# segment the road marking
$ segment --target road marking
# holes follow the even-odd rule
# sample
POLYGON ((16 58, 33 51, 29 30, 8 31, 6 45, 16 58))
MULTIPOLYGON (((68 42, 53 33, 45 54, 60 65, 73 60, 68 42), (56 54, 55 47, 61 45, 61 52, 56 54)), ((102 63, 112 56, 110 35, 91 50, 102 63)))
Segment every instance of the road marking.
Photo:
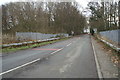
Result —
MULTIPOLYGON (((4 72, 0 73, 0 76, 13 71, 21 68, 31 64, 36 62, 42 59, 39 58, 37 59, 32 61, 24 64, 15 68, 8 70, 4 72)), ((57 52, 62 50, 64 48, 60 48, 62 49, 59 49, 51 53, 52 54, 56 53, 57 52)))
POLYGON ((101 72, 99 63, 97 57, 96 53, 95 48, 92 42, 92 38, 91 40, 92 46, 94 53, 93 51, 94 55, 96 64, 98 76, 100 80, 103 80, 102 72, 101 72))
POLYGON ((60 48, 62 49, 59 49, 51 53, 51 54, 55 54, 55 53, 60 51, 64 48, 60 48))
POLYGON ((66 46, 69 46, 73 43, 70 43, 66 46))
POLYGON ((31 64, 40 60, 40 58, 37 59, 32 61, 24 64, 15 68, 9 70, 4 72, 0 73, 0 76, 13 71, 21 68, 31 64))
POLYGON ((45 49, 43 48, 39 49, 41 48, 37 48, 35 49, 31 49, 34 50, 60 50, 58 49, 45 49))

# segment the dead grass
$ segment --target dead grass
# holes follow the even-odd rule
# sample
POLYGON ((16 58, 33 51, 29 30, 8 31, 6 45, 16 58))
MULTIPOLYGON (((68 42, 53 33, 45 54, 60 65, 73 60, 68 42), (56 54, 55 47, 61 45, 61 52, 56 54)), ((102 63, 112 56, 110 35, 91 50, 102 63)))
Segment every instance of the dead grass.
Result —
POLYGON ((2 43, 5 44, 16 42, 16 40, 15 36, 6 34, 2 35, 2 43))
POLYGON ((2 44, 7 44, 20 42, 29 41, 33 41, 29 39, 24 39, 22 40, 21 38, 21 40, 15 37, 14 35, 5 34, 3 35, 2 36, 2 44))

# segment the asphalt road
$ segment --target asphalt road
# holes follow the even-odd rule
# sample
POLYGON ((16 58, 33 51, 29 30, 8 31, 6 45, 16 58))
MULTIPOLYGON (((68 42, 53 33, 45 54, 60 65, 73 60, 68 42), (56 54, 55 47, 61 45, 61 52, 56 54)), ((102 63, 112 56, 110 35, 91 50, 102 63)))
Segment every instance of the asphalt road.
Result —
POLYGON ((2 61, 2 66, 3 74, 5 71, 6 73, 1 76, 4 78, 98 78, 97 70, 94 56, 94 52, 92 48, 90 36, 88 35, 82 35, 77 37, 76 37, 63 41, 62 41, 44 46, 36 48, 31 49, 23 50, 13 53, 9 54, 10 55, 3 56, 2 61), (28 63, 28 65, 26 66, 22 66, 22 67, 20 66, 26 64, 28 63), (31 64, 29 64, 29 63, 33 61, 33 63, 31 64), (34 60, 36 60, 35 62, 34 64, 34 60), (10 72, 6 72, 7 71, 8 71, 10 72), (19 68, 16 68, 17 67, 19 68))

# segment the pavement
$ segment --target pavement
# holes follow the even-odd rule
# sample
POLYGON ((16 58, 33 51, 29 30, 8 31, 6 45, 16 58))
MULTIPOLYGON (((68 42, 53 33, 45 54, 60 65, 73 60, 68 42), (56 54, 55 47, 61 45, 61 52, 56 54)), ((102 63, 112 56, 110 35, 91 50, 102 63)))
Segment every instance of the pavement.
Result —
POLYGON ((92 42, 95 47, 95 51, 98 59, 99 67, 100 65, 100 70, 102 74, 103 78, 118 78, 118 66, 114 64, 111 60, 111 57, 108 55, 111 53, 107 53, 111 50, 107 51, 103 49, 103 45, 102 45, 97 41, 93 39, 95 38, 92 38, 92 42))
MULTIPOLYGON (((67 40, 61 41, 55 43, 40 47, 24 50, 19 51, 14 53, 9 54, 2 57, 2 73, 0 73, 0 76, 1 74, 3 78, 99 78, 98 69, 96 65, 96 59, 95 61, 94 51, 93 47, 91 43, 92 42, 96 42, 93 40, 91 42, 91 37, 90 36, 86 34, 87 35, 83 35, 71 38, 67 40)), ((108 63, 106 67, 110 65, 108 63)), ((98 47, 95 47, 95 51, 96 49, 98 47)), ((113 76, 111 77, 115 77, 115 78, 117 77, 113 76)), ((92 44, 96 45, 95 43, 92 44)), ((115 72, 117 69, 116 67, 115 72)), ((100 50, 99 52, 101 53, 100 50)), ((102 58, 97 58, 100 59, 102 58)), ((100 62, 99 59, 98 61, 100 62)), ((102 65, 104 65, 103 63, 102 65)), ((113 69, 114 71, 114 68, 113 69)))

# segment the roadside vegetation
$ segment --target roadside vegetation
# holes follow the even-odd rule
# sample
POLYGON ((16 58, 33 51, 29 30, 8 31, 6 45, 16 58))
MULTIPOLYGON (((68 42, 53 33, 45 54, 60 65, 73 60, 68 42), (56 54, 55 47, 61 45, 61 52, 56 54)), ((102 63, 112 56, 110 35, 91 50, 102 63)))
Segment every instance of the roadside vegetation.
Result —
POLYGON ((98 2, 100 1, 96 2, 98 1, 94 2, 89 2, 88 5, 88 10, 92 11, 91 12, 90 18, 89 21, 90 22, 89 25, 89 27, 90 25, 92 29, 96 28, 98 32, 103 31, 109 30, 120 29, 120 13, 119 15, 120 11, 120 1, 109 1, 107 2, 103 0, 103 2, 98 2))
POLYGON ((61 38, 61 39, 50 41, 41 42, 27 45, 19 46, 14 46, 16 47, 10 46, 12 47, 2 48, 1 52, 2 50, 2 53, 8 53, 17 51, 22 50, 29 49, 30 48, 34 48, 46 45, 51 44, 56 42, 66 40, 70 38, 61 38))
MULTIPOLYGON (((100 34, 98 33, 102 31, 116 30, 120 29, 120 1, 112 1, 106 2, 103 0, 103 2, 95 1, 97 2, 89 2, 88 5, 88 11, 89 9, 91 13, 89 21, 89 25, 91 29, 92 30, 96 29, 97 31, 98 32, 92 31, 91 30, 93 37, 94 35, 95 40, 97 40, 97 42, 101 44, 103 48, 103 50, 105 50, 110 57, 112 62, 114 62, 117 66, 120 61, 120 51, 117 51, 113 49, 108 45, 105 43, 104 43, 97 38, 96 35, 100 34)), ((116 36, 115 34, 114 36, 116 36)))
POLYGON ((3 38, 2 38, 4 43, 12 43, 17 41, 17 42, 19 41, 15 39, 16 35, 15 37, 16 32, 33 32, 49 34, 55 34, 64 33, 71 34, 71 31, 73 31, 75 35, 81 34, 83 31, 83 29, 86 25, 86 19, 84 15, 80 11, 78 7, 79 7, 77 3, 78 2, 12 2, 14 3, 9 3, 2 5, 2 32, 3 38))

